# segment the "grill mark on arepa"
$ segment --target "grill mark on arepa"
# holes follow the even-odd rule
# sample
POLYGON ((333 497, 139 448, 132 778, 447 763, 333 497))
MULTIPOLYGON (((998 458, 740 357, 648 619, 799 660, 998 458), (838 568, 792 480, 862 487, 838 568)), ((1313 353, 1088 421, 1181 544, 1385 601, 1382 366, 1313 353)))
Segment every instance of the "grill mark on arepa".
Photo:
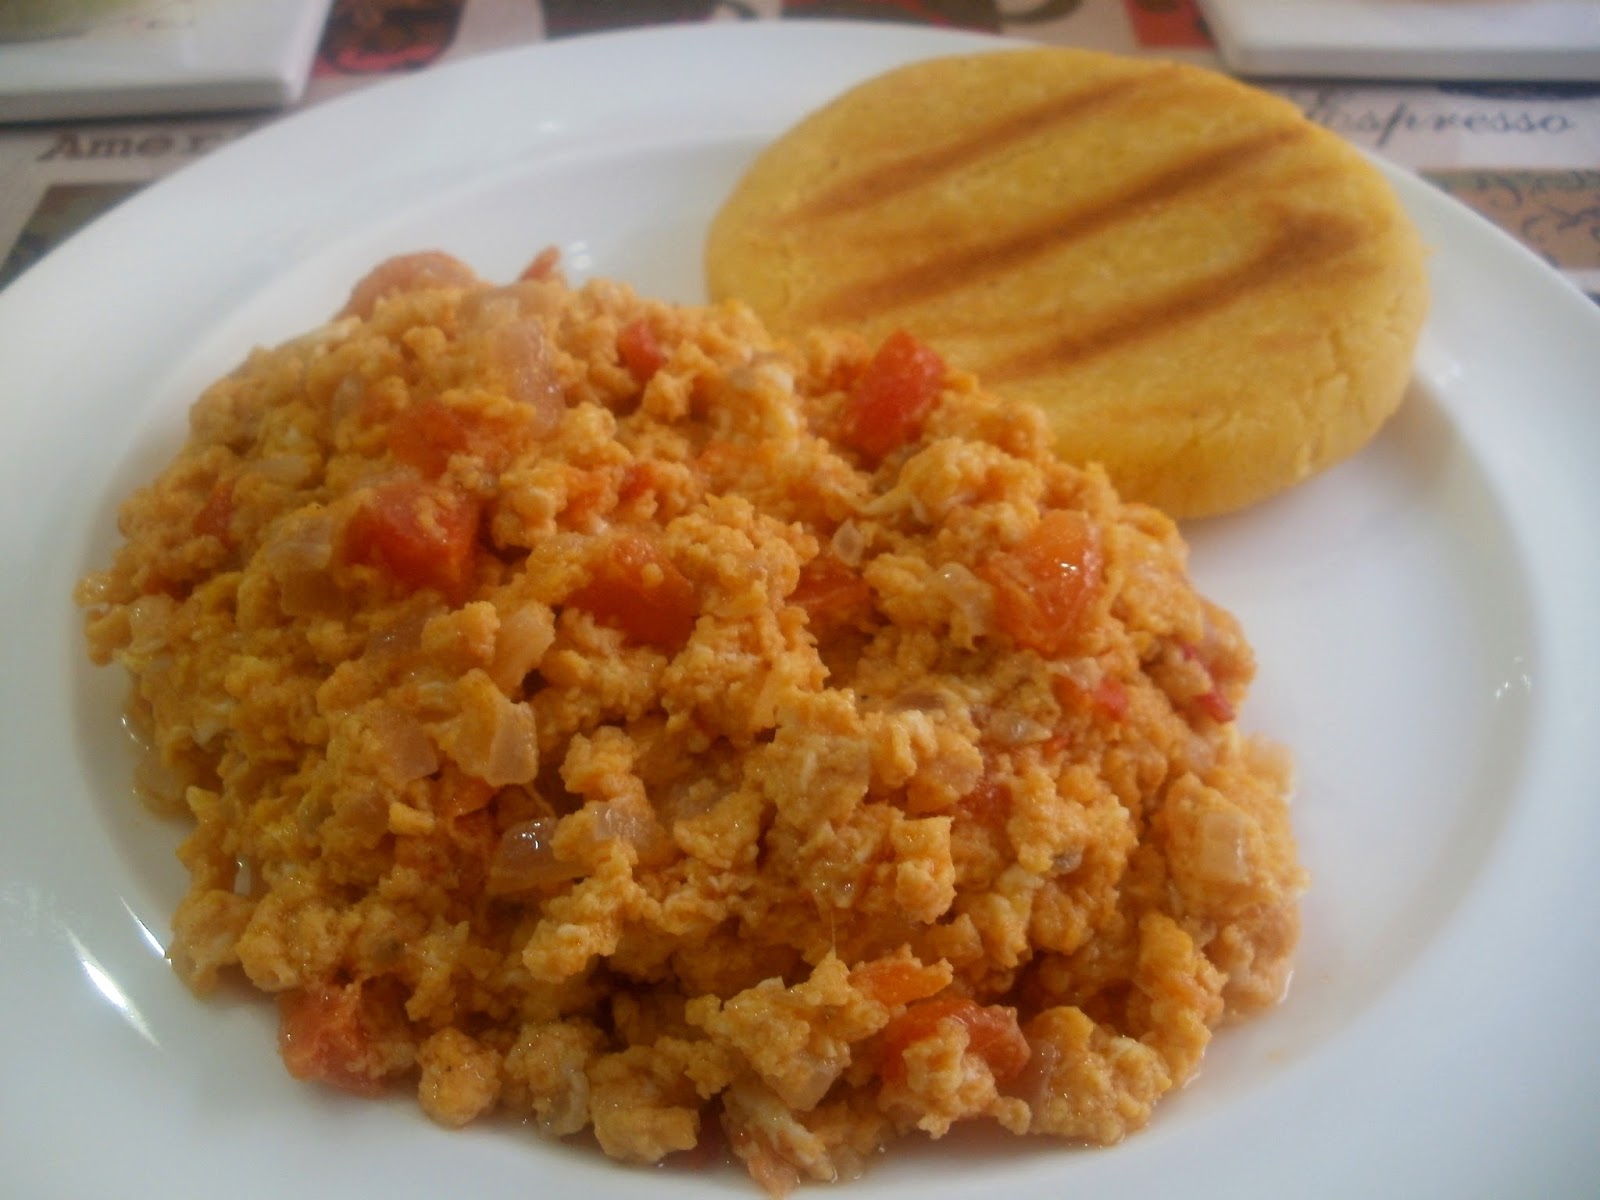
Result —
POLYGON ((1307 127, 1288 124, 1205 149, 1091 203, 1010 232, 1002 238, 938 253, 904 270, 837 289, 809 308, 808 316, 822 324, 864 320, 878 314, 914 305, 996 274, 1011 271, 1072 242, 1138 216, 1152 206, 1165 203, 1243 169, 1282 146, 1305 137, 1307 127))
POLYGON ((1058 96, 975 129, 956 141, 846 178, 784 215, 782 223, 789 226, 824 220, 876 203, 929 183, 1046 130, 1087 115, 1126 95, 1149 88, 1151 80, 1143 75, 1111 80, 1064 96, 1058 96))
POLYGON ((976 368, 986 382, 1007 383, 1046 372, 1077 366, 1097 356, 1215 312, 1284 277, 1327 264, 1357 248, 1363 236, 1359 222, 1326 215, 1304 215, 1287 220, 1258 253, 1231 268, 1146 299, 1111 314, 1091 328, 1064 335, 976 368))

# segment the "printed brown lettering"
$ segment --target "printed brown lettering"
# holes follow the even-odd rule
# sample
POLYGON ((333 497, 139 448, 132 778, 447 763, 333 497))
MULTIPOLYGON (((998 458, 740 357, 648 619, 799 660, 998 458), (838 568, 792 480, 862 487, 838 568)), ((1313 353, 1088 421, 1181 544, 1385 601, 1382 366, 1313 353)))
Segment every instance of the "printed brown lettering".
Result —
POLYGON ((85 157, 90 159, 109 158, 127 158, 133 154, 133 143, 131 138, 125 135, 109 136, 91 137, 85 157))
POLYGON ((1440 135, 1458 131, 1477 136, 1557 136, 1572 133, 1575 127, 1571 116, 1558 112, 1511 108, 1487 109, 1478 108, 1443 109, 1430 106, 1420 109, 1407 101, 1398 101, 1393 106, 1346 107, 1337 96, 1324 92, 1315 92, 1299 101, 1307 118, 1342 135, 1360 139, 1377 148, 1386 148, 1398 134, 1440 135))
POLYGON ((84 156, 78 134, 74 132, 65 132, 57 135, 50 148, 40 156, 40 161, 51 161, 57 159, 76 159, 84 156))
POLYGON ((215 130, 188 131, 186 141, 184 145, 184 153, 192 155, 201 155, 213 149, 224 140, 224 134, 215 130))

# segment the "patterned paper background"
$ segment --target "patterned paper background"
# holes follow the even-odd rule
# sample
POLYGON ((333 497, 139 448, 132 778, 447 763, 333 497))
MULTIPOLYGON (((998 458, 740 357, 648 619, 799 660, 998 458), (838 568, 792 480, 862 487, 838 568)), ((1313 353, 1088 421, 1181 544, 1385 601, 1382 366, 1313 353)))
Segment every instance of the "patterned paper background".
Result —
MULTIPOLYGON (((842 18, 913 22, 1114 51, 1162 55, 1215 66, 1215 52, 1195 0, 541 0, 334 0, 304 103, 311 104, 378 80, 503 46, 667 22, 842 18)), ((1509 231, 1592 295, 1600 299, 1600 85, 1488 86, 1415 84, 1345 84, 1269 81, 1318 122, 1421 175, 1509 231)), ((0 288, 88 221, 147 183, 276 115, 0 127, 0 288)))

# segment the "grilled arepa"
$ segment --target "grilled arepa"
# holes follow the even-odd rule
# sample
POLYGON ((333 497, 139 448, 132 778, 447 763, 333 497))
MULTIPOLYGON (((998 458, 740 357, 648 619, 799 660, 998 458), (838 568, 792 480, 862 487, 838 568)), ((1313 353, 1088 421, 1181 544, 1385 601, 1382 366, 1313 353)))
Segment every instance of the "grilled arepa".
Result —
POLYGON ((811 115, 762 152, 714 219, 707 245, 708 286, 714 298, 740 297, 777 331, 794 336, 815 325, 854 328, 876 340, 901 327, 928 341, 1004 395, 1038 403, 1052 420, 1064 458, 1104 463, 1122 492, 1184 518, 1236 510, 1300 481, 1361 448, 1402 401, 1427 300, 1421 241, 1382 174, 1356 150, 1279 98, 1202 68, 1063 48, 996 51, 920 62, 871 79, 811 115))

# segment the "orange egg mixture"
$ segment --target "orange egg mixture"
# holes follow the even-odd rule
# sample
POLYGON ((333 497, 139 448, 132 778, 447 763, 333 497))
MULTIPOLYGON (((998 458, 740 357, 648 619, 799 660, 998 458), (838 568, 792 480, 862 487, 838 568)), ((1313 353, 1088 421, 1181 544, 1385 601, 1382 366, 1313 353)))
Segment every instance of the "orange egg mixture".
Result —
POLYGON ((157 480, 125 502, 114 564, 79 584, 93 658, 128 669, 134 715, 152 739, 142 790, 193 819, 180 853, 192 884, 175 917, 170 959, 197 992, 235 971, 278 1001, 282 1056, 293 1075, 363 1094, 414 1086, 426 1113, 450 1127, 502 1109, 559 1138, 589 1130, 607 1155, 642 1164, 723 1141, 768 1191, 853 1176, 891 1138, 984 1117, 1012 1131, 1109 1144, 1145 1124, 1160 1096, 1192 1077, 1219 1022, 1275 1002, 1287 981, 1302 883, 1287 819, 1288 758, 1234 723, 1254 664, 1233 618, 1194 591, 1175 524, 1153 508, 1120 502, 1101 472, 1059 462, 1040 412, 998 400, 904 334, 873 346, 847 334, 776 343, 742 306, 673 307, 604 281, 570 289, 546 253, 512 286, 490 286, 441 253, 384 263, 325 328, 249 359, 200 397, 187 444, 157 480))

